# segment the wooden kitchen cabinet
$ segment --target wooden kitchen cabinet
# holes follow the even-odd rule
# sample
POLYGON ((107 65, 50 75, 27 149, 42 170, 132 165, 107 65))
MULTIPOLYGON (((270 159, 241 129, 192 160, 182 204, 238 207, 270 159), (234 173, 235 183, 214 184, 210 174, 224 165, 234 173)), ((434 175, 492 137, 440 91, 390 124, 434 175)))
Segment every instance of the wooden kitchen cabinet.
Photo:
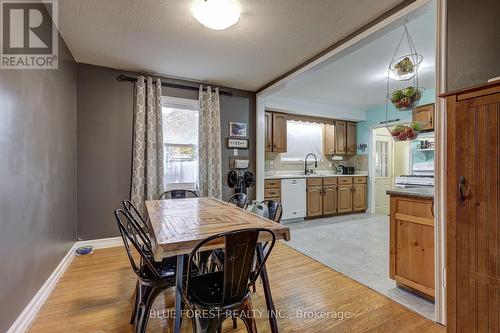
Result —
POLYGON ((335 155, 346 155, 347 152, 346 147, 347 123, 344 121, 336 121, 335 124, 334 138, 335 146, 335 155))
POLYGON ((272 113, 272 151, 282 153, 287 151, 287 116, 284 114, 276 113, 272 113))
POLYGON ((337 213, 337 185, 327 185, 323 187, 323 215, 328 215, 337 213))
POLYGON ((353 211, 352 198, 353 198, 352 193, 352 185, 338 185, 338 208, 337 206, 338 213, 342 213, 351 212, 353 211))
POLYGON ((319 216, 323 215, 323 203, 322 190, 322 186, 311 186, 307 185, 307 216, 310 217, 319 216))
POLYGON ((265 113, 265 151, 267 152, 271 152, 272 150, 272 131, 272 113, 266 112, 265 113))
POLYGON ((346 154, 349 155, 355 155, 357 152, 357 124, 353 122, 347 122, 346 129, 346 154))
POLYGON ((390 278, 395 280, 399 286, 407 288, 429 299, 434 299, 434 268, 434 232, 433 199, 425 199, 391 195, 390 202, 390 278))
POLYGON ((353 187, 353 211, 365 211, 367 208, 367 185, 365 184, 354 184, 353 187))
POLYGON ((413 111, 413 121, 417 121, 422 122, 426 124, 423 128, 423 131, 434 131, 434 112, 435 107, 434 104, 426 104, 428 105, 424 105, 414 108, 413 111))
POLYGON ((334 155, 335 153, 335 126, 332 124, 324 124, 323 133, 323 142, 324 140, 323 148, 323 153, 326 155, 334 155))
POLYGON ((272 200, 280 202, 281 200, 281 180, 279 179, 266 179, 264 182, 264 199, 267 200, 272 200))

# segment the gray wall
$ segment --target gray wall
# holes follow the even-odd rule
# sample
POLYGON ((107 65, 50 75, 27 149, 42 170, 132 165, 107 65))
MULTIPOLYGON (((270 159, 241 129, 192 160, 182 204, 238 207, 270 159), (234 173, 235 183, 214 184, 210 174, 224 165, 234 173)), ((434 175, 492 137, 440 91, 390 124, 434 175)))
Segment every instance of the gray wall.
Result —
POLYGON ((76 240, 76 65, 63 40, 59 38, 59 70, 0 70, 0 177, 1 181, 0 196, 0 305, 0 332, 6 331, 46 280, 76 240))
POLYGON ((447 7, 447 91, 455 90, 486 82, 489 78, 500 76, 500 21, 499 17, 500 9, 500 0, 482 0, 478 1, 464 0, 447 0, 447 7))
MULTIPOLYGON (((118 82, 115 77, 125 72, 113 69, 78 63, 77 104, 78 145, 77 150, 78 180, 78 237, 82 239, 93 239, 118 236, 118 232, 113 217, 113 210, 121 205, 121 200, 129 197, 130 191, 133 111, 133 85, 129 82, 118 82)), ((229 156, 232 151, 225 148, 229 130, 228 125, 229 121, 247 122, 249 126, 250 150, 240 150, 239 156, 251 156, 252 170, 255 170, 255 94, 248 92, 230 89, 235 97, 221 96, 221 121, 223 172, 225 177, 229 169, 229 156)), ((199 94, 195 91, 169 88, 163 87, 163 94, 170 96, 197 99, 199 94)), ((223 179, 224 198, 228 198, 231 192, 223 179)), ((165 80, 197 87, 196 83, 177 80, 165 80)), ((125 73, 134 76, 139 75, 134 73, 125 73)))

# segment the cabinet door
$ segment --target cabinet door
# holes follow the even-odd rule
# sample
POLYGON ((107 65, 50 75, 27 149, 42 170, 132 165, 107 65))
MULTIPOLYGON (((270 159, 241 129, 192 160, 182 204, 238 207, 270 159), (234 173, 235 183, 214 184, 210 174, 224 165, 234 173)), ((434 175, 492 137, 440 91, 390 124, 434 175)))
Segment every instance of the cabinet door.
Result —
POLYGON ((353 192, 353 210, 356 211, 363 211, 367 209, 367 188, 366 184, 354 184, 353 187, 354 191, 353 192))
POLYGON ((350 212, 353 210, 352 201, 352 185, 339 185, 338 188, 338 205, 337 205, 339 213, 350 212))
POLYGON ((272 151, 282 153, 287 151, 287 119, 285 114, 276 113, 272 113, 272 143, 273 141, 272 151))
POLYGON ((320 186, 311 186, 307 187, 307 215, 308 217, 317 216, 321 216, 323 211, 322 208, 322 187, 320 186))
POLYGON ((323 189, 323 213, 324 215, 333 214, 337 212, 337 186, 333 185, 333 186, 329 185, 331 186, 324 186, 323 189))
POLYGON ((347 126, 346 122, 342 121, 336 121, 335 124, 335 154, 338 155, 345 155, 346 153, 346 136, 347 126))
POLYGON ((357 133, 357 124, 352 122, 348 122, 347 124, 346 143, 346 148, 347 154, 352 155, 357 153, 357 139, 356 141, 357 133))
POLYGON ((268 152, 272 151, 272 135, 273 131, 272 126, 272 113, 266 112, 265 115, 265 151, 268 152))
POLYGON ((447 258, 447 278, 448 326, 449 332, 499 332, 500 328, 500 167, 499 159, 500 153, 500 87, 494 86, 484 90, 485 96, 460 101, 459 97, 467 97, 468 91, 461 96, 449 96, 447 104, 447 184, 447 258), (496 88, 497 94, 491 94, 496 88))
POLYGON ((434 104, 429 104, 427 105, 423 105, 413 109, 413 121, 417 121, 421 122, 426 123, 426 124, 423 129, 425 131, 433 131, 434 129, 434 104))
POLYGON ((324 127, 324 154, 327 155, 334 155, 335 153, 335 139, 334 141, 335 135, 335 129, 334 125, 330 124, 325 124, 324 127))

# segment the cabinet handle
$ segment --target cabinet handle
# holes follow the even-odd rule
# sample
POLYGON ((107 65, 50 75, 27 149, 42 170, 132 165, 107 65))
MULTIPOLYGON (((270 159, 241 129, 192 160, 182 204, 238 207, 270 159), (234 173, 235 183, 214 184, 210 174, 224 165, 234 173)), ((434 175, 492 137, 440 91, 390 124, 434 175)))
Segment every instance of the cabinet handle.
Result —
POLYGON ((466 183, 466 180, 464 176, 459 177, 458 188, 459 201, 463 202, 467 199, 468 199, 470 192, 469 194, 469 189, 466 183))

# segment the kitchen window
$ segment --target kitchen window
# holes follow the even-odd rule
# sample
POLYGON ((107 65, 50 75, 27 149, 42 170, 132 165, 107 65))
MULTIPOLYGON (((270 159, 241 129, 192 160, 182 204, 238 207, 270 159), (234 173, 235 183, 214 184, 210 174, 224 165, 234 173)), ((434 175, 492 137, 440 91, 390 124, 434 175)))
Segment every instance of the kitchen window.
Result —
POLYGON ((162 101, 163 143, 164 151, 164 187, 166 190, 177 189, 190 189, 195 190, 198 182, 198 127, 199 107, 198 100, 184 99, 163 96, 162 101))
POLYGON ((304 161, 305 157, 308 153, 314 153, 320 160, 322 157, 323 133, 323 124, 302 121, 288 120, 287 123, 287 152, 282 154, 281 155, 281 161, 304 161))

